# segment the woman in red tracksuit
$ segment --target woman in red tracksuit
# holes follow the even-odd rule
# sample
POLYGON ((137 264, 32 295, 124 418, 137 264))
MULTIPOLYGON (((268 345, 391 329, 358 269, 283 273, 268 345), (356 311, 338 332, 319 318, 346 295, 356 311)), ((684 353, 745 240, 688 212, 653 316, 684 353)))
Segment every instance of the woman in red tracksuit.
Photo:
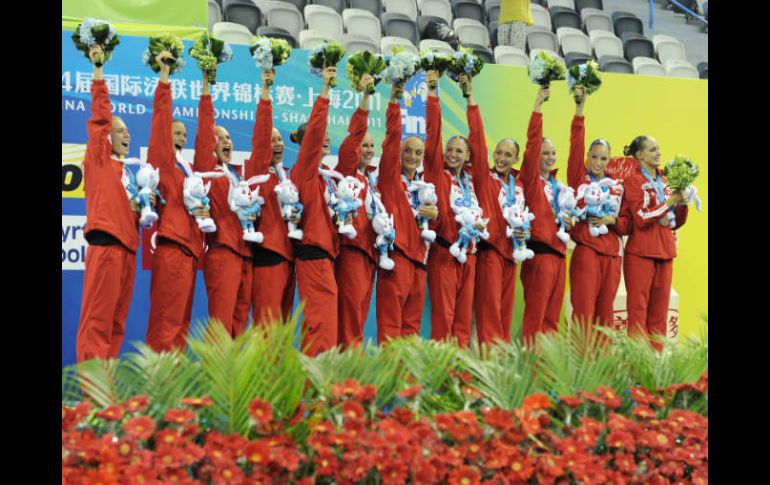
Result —
MULTIPOLYGON (((633 156, 639 164, 624 180, 625 191, 620 218, 628 221, 630 233, 625 247, 624 268, 624 277, 627 294, 629 332, 661 336, 665 336, 673 266, 673 259, 676 255, 675 237, 674 232, 686 222, 688 211, 685 198, 681 191, 671 191, 660 167, 660 153, 657 141, 653 137, 639 136, 624 151, 626 156, 633 156), (673 229, 670 225, 671 218, 675 218, 673 229)), ((653 340, 655 347, 660 348, 661 344, 653 340)))
MULTIPOLYGON (((459 237, 459 227, 450 203, 452 199, 459 205, 467 207, 478 207, 473 180, 463 168, 470 158, 470 145, 463 137, 453 137, 447 142, 446 152, 442 154, 440 104, 435 88, 429 87, 426 121, 427 128, 425 164, 425 180, 435 184, 438 201, 439 216, 435 228, 437 237, 428 259, 428 282, 431 304, 431 339, 457 338, 460 346, 465 347, 470 341, 472 309, 474 292, 476 257, 474 243, 468 248, 467 261, 461 264, 450 252, 449 248, 459 237)), ((428 71, 426 81, 430 87, 431 81, 439 79, 437 71, 428 71)))
POLYGON ((229 171, 228 176, 210 179, 211 186, 208 195, 210 202, 210 213, 216 224, 216 232, 205 234, 208 246, 203 263, 204 278, 207 291, 209 318, 219 320, 231 336, 235 337, 245 331, 248 323, 248 316, 251 300, 252 270, 251 249, 242 236, 242 226, 239 218, 230 208, 228 197, 232 179, 243 180, 243 167, 232 164, 232 142, 228 131, 220 126, 215 126, 214 112, 208 76, 203 72, 203 92, 199 104, 199 125, 196 138, 195 157, 195 169, 200 172, 229 171))
MULTIPOLYGON (((209 217, 208 210, 202 209, 189 214, 183 200, 183 186, 186 175, 185 169, 176 159, 172 137, 172 98, 169 80, 169 66, 162 62, 163 58, 172 56, 165 51, 158 55, 161 75, 155 94, 148 158, 148 162, 160 170, 159 189, 167 203, 158 207, 157 247, 153 255, 150 294, 150 311, 146 342, 154 351, 162 351, 185 347, 191 316, 195 280, 198 261, 203 254, 203 242, 201 233, 193 216, 209 217)), ((196 158, 201 154, 196 150, 196 158)))
MULTIPOLYGON (((573 319, 588 325, 598 322, 602 325, 611 324, 613 316, 613 304, 620 281, 621 261, 623 254, 623 243, 616 229, 617 213, 600 218, 592 218, 577 223, 570 234, 576 245, 570 264, 571 302, 573 310, 573 319), (592 236, 588 230, 591 225, 595 226, 606 224, 609 232, 598 236, 592 236)), ((585 142, 585 120, 583 113, 586 97, 583 88, 575 87, 575 95, 580 96, 580 102, 576 102, 576 109, 571 128, 571 142, 568 166, 568 182, 577 194, 581 186, 611 178, 606 176, 605 171, 610 155, 610 146, 603 138, 593 141, 588 151, 588 169, 584 164, 585 142)), ((617 182, 615 186, 608 189, 611 197, 619 209, 623 191, 621 183, 617 182)), ((585 207, 585 200, 579 199, 579 207, 585 207)))
MULTIPOLYGON (((535 217, 531 224, 531 238, 527 245, 535 254, 534 258, 526 260, 522 263, 521 276, 524 292, 525 306, 522 331, 525 344, 532 344, 537 333, 557 329, 563 301, 565 286, 566 260, 565 262, 566 246, 557 236, 558 225, 555 220, 554 205, 558 198, 558 184, 555 177, 557 172, 553 167, 556 161, 556 150, 552 141, 543 137, 541 106, 551 90, 541 87, 538 92, 534 108, 529 123, 527 144, 519 177, 523 184, 528 206, 535 217)), ((565 219, 566 231, 571 229, 572 221, 565 219)))
POLYGON ((389 255, 396 264, 392 270, 379 270, 377 277, 376 306, 378 343, 382 344, 391 339, 420 333, 425 296, 426 276, 426 263, 430 244, 422 238, 415 214, 432 219, 439 215, 436 206, 420 205, 416 193, 408 190, 412 181, 422 180, 417 170, 424 158, 424 143, 419 137, 408 137, 402 144, 401 107, 398 100, 404 85, 396 85, 391 88, 391 96, 386 115, 386 135, 379 167, 378 187, 384 204, 394 217, 395 238, 394 249, 389 255))
POLYGON ((246 177, 250 178, 256 175, 270 174, 270 178, 260 185, 260 194, 265 200, 257 229, 265 235, 262 244, 253 244, 252 283, 251 293, 254 324, 259 325, 288 316, 291 312, 295 288, 293 248, 288 233, 287 223, 282 217, 280 204, 274 189, 287 174, 282 165, 284 144, 280 132, 273 127, 273 114, 268 81, 273 81, 275 77, 275 70, 262 73, 262 86, 252 141, 253 150, 250 157, 246 162, 246 177))
MULTIPOLYGON (((130 134, 123 120, 111 115, 109 95, 103 76, 103 68, 93 65, 91 117, 88 122, 88 140, 83 166, 86 197, 86 216, 85 237, 89 245, 86 257, 81 313, 76 342, 77 362, 95 358, 117 358, 125 333, 125 324, 133 291, 136 257, 139 241, 138 230, 139 212, 130 202, 126 187, 130 183, 131 175, 120 160, 128 154, 130 134)), ((97 46, 91 49, 90 56, 93 63, 94 56, 103 50, 97 46)))
POLYGON ((507 225, 501 209, 507 203, 525 206, 524 197, 521 181, 515 179, 518 171, 512 169, 512 164, 518 160, 518 147, 513 140, 501 140, 495 152, 495 169, 490 171, 488 164, 486 139, 480 111, 471 94, 468 98, 467 116, 469 128, 469 141, 471 145, 471 169, 479 203, 489 221, 487 229, 490 235, 489 240, 479 242, 476 265, 474 306, 476 315, 477 337, 480 344, 488 344, 498 340, 509 342, 513 312, 516 266, 513 256, 514 249, 511 238, 507 236, 507 225))
POLYGON ((299 130, 292 133, 292 140, 301 144, 297 161, 291 172, 291 178, 299 191, 300 201, 304 206, 301 225, 304 232, 303 239, 294 249, 297 278, 300 299, 304 304, 303 335, 302 350, 311 357, 337 346, 338 317, 338 289, 334 274, 334 260, 339 252, 339 240, 337 228, 332 220, 327 202, 327 182, 318 172, 325 146, 328 147, 326 131, 328 121, 329 85, 336 75, 336 67, 326 67, 323 72, 323 87, 320 95, 315 102, 305 131, 299 130))
POLYGON ((348 130, 349 134, 340 146, 336 171, 345 176, 353 176, 365 185, 358 196, 362 203, 352 224, 356 231, 356 236, 353 240, 346 237, 340 238, 340 252, 335 261, 335 276, 338 287, 338 343, 346 347, 363 342, 364 325, 368 314, 374 284, 375 266, 379 256, 374 244, 376 237, 367 213, 366 200, 368 191, 375 190, 373 177, 369 168, 374 152, 373 138, 367 133, 369 96, 366 86, 375 80, 368 74, 361 77, 362 96, 359 107, 351 118, 348 130))

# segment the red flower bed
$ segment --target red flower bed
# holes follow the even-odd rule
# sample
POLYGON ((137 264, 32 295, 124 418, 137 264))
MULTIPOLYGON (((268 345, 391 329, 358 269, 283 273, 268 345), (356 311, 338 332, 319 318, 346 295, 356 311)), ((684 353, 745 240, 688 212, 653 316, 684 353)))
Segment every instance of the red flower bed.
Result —
MULTIPOLYGON (((708 483, 708 418, 688 410, 672 408, 675 392, 707 393, 706 375, 697 383, 655 394, 641 388, 631 389, 628 396, 634 403, 629 413, 618 414, 622 398, 606 387, 555 400, 538 392, 526 398, 522 406, 514 410, 484 409, 479 417, 469 410, 421 418, 404 406, 385 414, 374 411, 375 388, 348 381, 334 387, 334 401, 314 404, 306 417, 304 405, 287 423, 275 421, 270 404, 257 399, 248 406, 256 437, 249 439, 200 427, 198 411, 212 404, 208 398, 187 398, 157 422, 142 414, 150 400, 140 396, 108 409, 95 410, 87 403, 62 408, 62 484, 147 484, 160 483, 234 485, 257 484, 352 484, 356 483, 477 485, 482 484, 600 485, 691 483, 701 485, 708 483), (310 433, 298 443, 286 430, 304 418, 310 433)), ((406 399, 416 399, 418 389, 403 393, 406 399)))

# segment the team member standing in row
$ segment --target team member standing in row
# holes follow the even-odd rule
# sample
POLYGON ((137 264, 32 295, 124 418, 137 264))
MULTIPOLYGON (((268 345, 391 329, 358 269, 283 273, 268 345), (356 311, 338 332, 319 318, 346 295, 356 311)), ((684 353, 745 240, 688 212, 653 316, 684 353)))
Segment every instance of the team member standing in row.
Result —
MULTIPOLYGON (((570 263, 570 296, 573 312, 573 319, 589 326, 597 322, 604 326, 612 322, 614 301, 620 281, 621 263, 623 252, 622 240, 616 229, 617 213, 599 218, 591 217, 576 224, 571 233, 572 239, 577 243, 570 263), (590 226, 608 225, 608 232, 597 236, 591 236, 590 226)), ((575 87, 575 96, 579 96, 571 128, 571 141, 568 165, 568 184, 578 193, 581 186, 585 187, 593 182, 604 183, 613 181, 605 173, 610 155, 610 146, 606 140, 598 139, 592 142, 587 153, 588 168, 584 162, 585 146, 585 119, 583 112, 587 95, 582 87, 575 87)), ((617 180, 615 185, 607 186, 610 197, 619 209, 623 193, 622 185, 617 180)), ((581 199, 578 206, 584 206, 585 202, 581 199)))
POLYGON ((439 216, 435 226, 437 237, 428 259, 428 282, 431 304, 431 339, 457 338, 461 347, 467 346, 470 339, 476 261, 475 244, 469 247, 466 263, 461 263, 450 253, 449 246, 458 240, 459 232, 452 205, 468 208, 479 207, 471 177, 463 168, 470 159, 470 146, 465 138, 457 136, 450 138, 446 146, 446 152, 442 154, 441 128, 442 124, 440 102, 435 88, 430 81, 438 80, 438 72, 429 70, 425 78, 429 87, 426 120, 427 127, 425 165, 425 180, 435 184, 438 201, 439 216))
MULTIPOLYGON (((157 247, 153 256, 150 292, 150 310, 146 341, 153 350, 160 351, 184 348, 190 322, 198 260, 203 256, 203 242, 200 230, 193 216, 209 217, 208 211, 202 208, 191 215, 187 210, 183 200, 183 185, 189 169, 177 161, 172 136, 172 96, 169 81, 170 67, 162 59, 173 57, 167 50, 156 56, 160 67, 160 79, 155 92, 150 140, 147 161, 160 170, 159 189, 166 201, 158 210, 157 247)), ((200 157, 200 153, 196 151, 196 158, 200 157)))
POLYGON ((378 185, 384 206, 393 214, 395 233, 394 250, 389 254, 395 265, 392 270, 379 270, 377 278, 376 305, 378 343, 381 344, 391 339, 420 333, 420 329, 425 298, 426 267, 429 245, 422 237, 415 215, 435 220, 439 216, 436 206, 419 204, 417 191, 408 191, 413 183, 423 180, 417 170, 424 160, 424 142, 414 135, 401 142, 402 130, 401 107, 398 100, 404 88, 402 84, 391 87, 391 95, 386 114, 386 135, 379 167, 378 185))
MULTIPOLYGON (((510 331, 513 313, 516 266, 513 256, 514 249, 511 238, 507 236, 507 226, 502 210, 506 203, 525 206, 523 190, 512 166, 518 159, 518 145, 512 140, 504 140, 498 143, 494 153, 495 167, 490 171, 488 164, 486 139, 480 110, 471 93, 468 100, 467 115, 471 148, 471 170, 479 203, 489 221, 487 229, 490 235, 488 241, 481 241, 478 246, 474 302, 478 340, 480 344, 488 344, 498 340, 511 341, 510 331)), ((472 81, 468 76, 467 84, 470 89, 472 81)), ((525 237, 520 231, 517 236, 525 237)))
MULTIPOLYGON (((627 293, 629 332, 654 336, 665 336, 673 267, 673 259, 676 255, 675 232, 686 222, 688 213, 687 201, 682 191, 671 191, 660 167, 660 150, 656 139, 642 135, 634 139, 624 154, 635 158, 639 165, 624 179, 625 191, 621 212, 621 219, 627 219, 630 233, 626 244, 624 262, 624 277, 627 293)), ((655 348, 661 348, 660 342, 654 342, 655 348)))
POLYGON ((252 285, 253 320, 255 324, 260 325, 282 317, 288 317, 291 311, 295 289, 293 264, 294 258, 292 245, 288 235, 288 229, 281 212, 281 207, 274 189, 288 175, 282 165, 284 145, 280 132, 273 127, 273 114, 269 85, 275 78, 275 70, 262 73, 261 95, 258 105, 252 141, 253 150, 246 164, 246 177, 250 178, 256 175, 270 174, 270 178, 260 185, 260 196, 265 199, 259 224, 259 230, 263 233, 264 239, 262 243, 252 245, 253 256, 252 285))
POLYGON ((367 133, 369 94, 366 86, 375 82, 371 75, 366 74, 360 79, 361 95, 360 105, 351 118, 348 130, 349 134, 340 145, 336 170, 344 176, 353 176, 365 186, 358 195, 362 205, 358 210, 352 224, 357 234, 353 240, 346 237, 340 238, 340 252, 335 261, 335 276, 339 291, 338 314, 338 343, 345 347, 363 342, 364 326, 369 309, 373 289, 376 264, 378 254, 375 248, 375 235, 365 207, 368 192, 372 191, 372 198, 376 188, 370 167, 374 152, 373 138, 367 133))
POLYGON ((339 252, 339 238, 336 225, 332 221, 327 200, 329 187, 318 171, 324 152, 328 152, 329 143, 327 133, 330 81, 336 77, 336 67, 325 67, 322 74, 323 84, 320 96, 316 99, 305 130, 299 129, 292 133, 292 140, 301 144, 297 160, 290 176, 299 191, 300 201, 304 207, 302 219, 303 239, 294 249, 299 293, 304 309, 302 350, 309 355, 313 356, 337 346, 338 314, 338 289, 334 274, 334 260, 339 252))
POLYGON ((97 66, 95 60, 102 51, 101 47, 95 46, 88 52, 93 66, 91 117, 88 122, 88 139, 83 165, 86 199, 86 225, 84 231, 89 246, 86 256, 81 312, 76 343, 77 362, 95 358, 117 358, 125 333, 125 325, 133 290, 137 250, 139 245, 138 226, 139 217, 137 208, 133 208, 126 190, 134 177, 120 160, 128 154, 130 138, 129 130, 121 118, 111 114, 109 95, 103 75, 103 66, 97 66))
MULTIPOLYGON (((541 106, 550 93, 549 89, 541 87, 538 91, 534 108, 529 122, 527 145, 519 177, 523 185, 527 200, 527 204, 535 217, 531 225, 531 239, 527 246, 535 253, 534 258, 523 261, 521 274, 525 303, 522 333, 524 342, 529 345, 533 342, 537 333, 557 329, 564 296, 566 265, 565 257, 566 245, 557 236, 558 225, 556 219, 559 190, 556 178, 557 170, 553 168, 556 161, 556 150, 552 140, 543 137, 541 106)), ((572 220, 563 220, 567 230, 571 230, 572 220)))

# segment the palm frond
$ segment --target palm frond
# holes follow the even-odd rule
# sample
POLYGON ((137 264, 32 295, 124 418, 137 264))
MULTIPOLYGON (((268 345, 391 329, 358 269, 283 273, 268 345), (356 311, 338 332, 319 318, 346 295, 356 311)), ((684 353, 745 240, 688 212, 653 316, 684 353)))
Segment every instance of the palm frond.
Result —
POLYGON ((511 409, 521 405, 525 396, 534 391, 536 359, 535 355, 529 350, 522 347, 521 343, 515 341, 511 343, 500 342, 477 355, 469 352, 460 356, 465 366, 475 378, 479 389, 483 395, 483 403, 488 406, 511 409))

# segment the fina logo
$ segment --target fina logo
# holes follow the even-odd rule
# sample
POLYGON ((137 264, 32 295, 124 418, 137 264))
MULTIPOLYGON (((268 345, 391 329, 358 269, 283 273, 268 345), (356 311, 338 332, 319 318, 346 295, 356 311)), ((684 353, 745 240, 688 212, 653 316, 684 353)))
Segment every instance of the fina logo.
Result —
POLYGON ((417 136, 424 138, 426 134, 426 118, 427 86, 425 82, 425 74, 421 73, 410 80, 404 92, 404 95, 401 109, 403 133, 402 137, 417 136))

